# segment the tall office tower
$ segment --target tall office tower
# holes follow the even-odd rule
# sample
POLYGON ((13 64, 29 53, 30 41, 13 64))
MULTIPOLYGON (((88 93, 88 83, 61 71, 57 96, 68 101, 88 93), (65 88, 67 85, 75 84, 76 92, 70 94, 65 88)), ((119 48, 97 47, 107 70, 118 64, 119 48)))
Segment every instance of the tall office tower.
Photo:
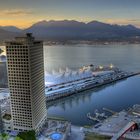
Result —
POLYGON ((24 37, 16 37, 14 41, 12 41, 6 42, 7 63, 8 67, 8 78, 10 93, 11 103, 11 107, 13 126, 12 125, 13 130, 22 131, 34 130, 38 132, 45 122, 47 118, 47 113, 45 101, 45 91, 44 74, 44 70, 43 49, 43 42, 41 41, 37 41, 31 36, 33 35, 29 33, 24 37))

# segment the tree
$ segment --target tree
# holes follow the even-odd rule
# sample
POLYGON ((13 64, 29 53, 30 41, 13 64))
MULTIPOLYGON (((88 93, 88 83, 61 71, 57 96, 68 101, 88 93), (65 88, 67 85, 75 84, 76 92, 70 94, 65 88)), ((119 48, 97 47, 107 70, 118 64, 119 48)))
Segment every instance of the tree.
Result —
POLYGON ((0 135, 1 139, 2 140, 8 140, 9 136, 8 134, 4 133, 3 133, 0 135))
POLYGON ((21 138, 17 136, 15 139, 16 140, 23 140, 21 138))
POLYGON ((34 130, 31 131, 24 132, 20 132, 18 135, 18 137, 19 137, 23 140, 36 140, 36 134, 34 130))

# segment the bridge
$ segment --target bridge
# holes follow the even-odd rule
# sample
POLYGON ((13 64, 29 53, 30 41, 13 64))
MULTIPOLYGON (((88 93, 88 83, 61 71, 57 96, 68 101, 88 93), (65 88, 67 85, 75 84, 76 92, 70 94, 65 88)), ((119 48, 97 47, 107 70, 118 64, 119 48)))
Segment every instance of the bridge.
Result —
POLYGON ((124 136, 124 133, 125 135, 128 131, 133 130, 135 129, 136 125, 136 123, 132 121, 131 122, 127 122, 129 123, 117 133, 113 136, 111 140, 118 140, 124 136))

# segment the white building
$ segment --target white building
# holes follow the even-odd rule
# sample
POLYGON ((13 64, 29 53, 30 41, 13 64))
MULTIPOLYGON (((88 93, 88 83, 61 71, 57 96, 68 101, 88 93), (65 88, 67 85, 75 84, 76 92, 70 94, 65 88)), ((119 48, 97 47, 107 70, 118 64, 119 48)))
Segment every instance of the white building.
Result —
POLYGON ((90 70, 81 70, 73 71, 67 68, 66 71, 60 71, 59 69, 59 72, 57 72, 53 70, 52 74, 49 74, 47 71, 45 76, 46 80, 45 80, 46 82, 46 86, 49 86, 59 84, 70 82, 73 82, 77 80, 83 80, 81 79, 91 77, 93 76, 93 72, 90 70))
POLYGON ((47 113, 45 99, 44 70, 43 49, 43 42, 41 41, 36 41, 32 35, 28 33, 26 37, 16 37, 14 41, 6 42, 7 63, 8 69, 8 78, 10 93, 11 102, 12 122, 12 129, 18 131, 22 131, 35 130, 37 133, 39 130, 46 121, 47 117, 47 113))

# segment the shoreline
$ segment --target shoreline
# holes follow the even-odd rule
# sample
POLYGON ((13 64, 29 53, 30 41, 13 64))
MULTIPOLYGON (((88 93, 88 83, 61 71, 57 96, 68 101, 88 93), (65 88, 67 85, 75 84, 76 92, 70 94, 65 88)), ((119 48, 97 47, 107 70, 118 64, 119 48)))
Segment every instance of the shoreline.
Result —
MULTIPOLYGON (((104 46, 111 45, 133 45, 131 44, 136 45, 140 45, 140 42, 124 42, 126 41, 122 42, 116 42, 118 41, 114 42, 107 42, 109 41, 101 42, 87 41, 76 41, 78 42, 64 41, 65 42, 57 41, 52 42, 50 41, 44 41, 44 43, 43 44, 47 46, 62 45, 75 45, 73 46, 80 45, 90 45, 88 46, 95 45, 106 45, 104 46)), ((1 43, 0 43, 0 48, 3 47, 5 47, 5 44, 1 43)))
POLYGON ((84 42, 79 42, 73 43, 67 42, 61 43, 63 42, 58 42, 52 43, 44 42, 44 45, 49 46, 61 45, 65 46, 66 45, 74 45, 72 46, 81 45, 90 45, 88 46, 97 45, 102 45, 106 46, 111 45, 133 45, 131 44, 136 45, 140 45, 140 42, 134 43, 136 42, 130 42, 132 43, 128 42, 113 42, 105 43, 107 42, 101 43, 87 42, 82 43, 84 42))

